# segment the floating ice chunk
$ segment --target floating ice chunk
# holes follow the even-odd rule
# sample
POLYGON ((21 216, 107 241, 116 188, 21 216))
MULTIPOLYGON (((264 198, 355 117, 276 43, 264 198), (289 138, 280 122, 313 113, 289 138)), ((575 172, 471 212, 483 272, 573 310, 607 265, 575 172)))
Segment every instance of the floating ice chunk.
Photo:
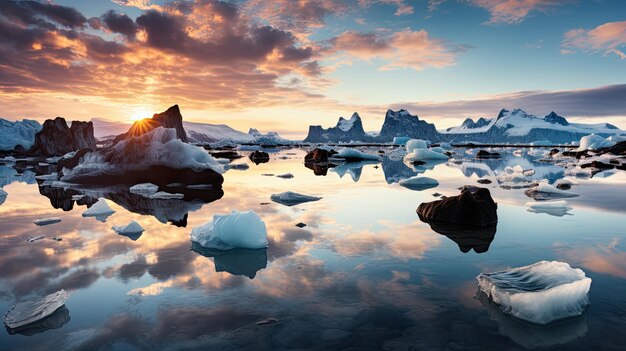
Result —
POLYGON ((83 217, 94 217, 98 220, 103 222, 111 215, 116 211, 111 209, 104 198, 98 198, 100 199, 82 214, 83 217))
POLYGON ((405 146, 407 153, 410 153, 416 150, 427 149, 427 142, 424 140, 416 139, 412 139, 408 141, 407 141, 405 145, 405 146))
POLYGON ((524 320, 539 324, 546 324, 557 320, 581 315, 589 302, 588 297, 591 281, 581 269, 573 269, 566 263, 555 261, 541 261, 531 265, 492 273, 481 273, 477 278, 480 290, 501 307, 502 311, 524 320))
POLYGON ((412 139, 407 142, 406 147, 407 155, 404 156, 404 160, 410 162, 420 161, 435 160, 447 160, 450 158, 443 153, 443 149, 440 147, 436 147, 431 149, 427 149, 427 141, 416 139, 412 139))
POLYGON ((288 206, 292 206, 307 202, 316 201, 320 200, 322 197, 310 196, 301 194, 290 191, 271 195, 270 199, 275 202, 288 206))
POLYGON ((339 150, 339 151, 335 156, 334 154, 335 157, 347 159, 368 160, 381 160, 380 156, 367 153, 354 149, 350 148, 343 148, 339 150))
POLYGON ((40 180, 58 180, 58 174, 55 172, 52 173, 43 175, 35 176, 35 179, 40 180))
POLYGON ((240 212, 234 210, 231 214, 217 214, 213 216, 213 221, 208 222, 198 227, 192 229, 190 236, 192 241, 206 248, 210 248, 220 250, 229 250, 237 248, 250 249, 259 249, 264 248, 268 245, 266 228, 265 224, 257 214, 252 211, 240 212))
POLYGON ((35 236, 37 237, 32 237, 27 240, 30 244, 31 243, 41 240, 45 238, 45 236, 35 236))
POLYGON ((162 191, 160 191, 149 196, 150 199, 182 199, 184 198, 184 194, 176 193, 170 193, 162 191))
POLYGON ((158 185, 157 185, 150 183, 142 183, 131 186, 129 190, 131 193, 141 195, 145 197, 149 197, 157 192, 159 188, 158 185))
POLYGON ((543 182, 536 186, 529 189, 525 191, 526 195, 536 200, 548 200, 557 198, 576 197, 580 195, 559 189, 547 183, 543 182))
POLYGON ((283 179, 287 179, 294 178, 294 175, 291 173, 286 173, 282 174, 276 175, 276 177, 283 178, 283 179))
POLYGON ((36 219, 32 222, 38 226, 43 226, 47 225, 61 222, 61 219, 57 217, 49 217, 51 218, 46 218, 36 219))
POLYGON ((244 163, 239 163, 235 164, 228 164, 224 166, 224 169, 227 170, 233 169, 236 170, 245 170, 249 169, 250 166, 248 164, 244 163))
POLYGON ((441 148, 445 150, 448 149, 452 149, 452 147, 451 143, 447 142, 441 142, 440 145, 441 148))
POLYGON ((130 223, 125 226, 113 226, 112 228, 117 234, 132 237, 138 237, 143 233, 144 229, 139 223, 134 220, 133 219, 130 223))
POLYGON ((40 300, 28 301, 22 302, 15 305, 5 314, 3 319, 6 326, 10 328, 16 328, 36 322, 50 315, 63 306, 68 298, 68 294, 65 290, 61 290, 46 296, 40 300))
POLYGON ((216 158, 216 161, 221 164, 224 165, 228 164, 232 161, 230 159, 224 158, 216 158))
POLYGON ((72 195, 71 200, 76 201, 78 201, 85 197, 87 195, 81 194, 77 195, 72 195))
POLYGON ((615 146, 616 142, 608 140, 600 136, 595 134, 591 134, 581 138, 579 146, 577 151, 592 150, 596 150, 601 148, 615 146))
POLYGON ((49 185, 54 188, 62 188, 65 190, 69 189, 70 188, 70 184, 66 182, 62 181, 51 181, 53 182, 49 185))
POLYGON ((563 216, 567 214, 572 208, 567 201, 563 200, 559 200, 555 201, 549 201, 527 202, 528 212, 543 213, 549 214, 555 216, 563 216))
POLYGON ((393 140, 393 144, 396 145, 406 145, 406 143, 412 138, 408 137, 394 137, 393 140))
POLYGON ((44 162, 40 162, 39 161, 38 166, 45 167, 49 166, 51 164, 44 162))
POLYGON ((428 189, 436 187, 440 184, 436 179, 420 176, 415 176, 410 178, 400 180, 399 185, 403 186, 409 189, 419 191, 428 189))

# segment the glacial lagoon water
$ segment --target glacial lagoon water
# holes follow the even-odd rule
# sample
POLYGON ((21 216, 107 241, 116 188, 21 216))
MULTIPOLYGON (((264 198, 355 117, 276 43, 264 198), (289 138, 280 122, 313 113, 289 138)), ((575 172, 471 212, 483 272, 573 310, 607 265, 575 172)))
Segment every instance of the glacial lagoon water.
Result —
POLYGON ((626 335, 626 172, 602 172, 589 179, 573 179, 576 183, 570 191, 581 196, 566 199, 573 208, 567 215, 527 212, 524 189, 501 189, 493 176, 508 165, 535 169, 535 178, 554 180, 564 177, 564 168, 537 161, 539 157, 504 149, 504 159, 480 161, 469 158, 460 164, 442 163, 424 169, 423 175, 438 180, 439 186, 417 192, 398 185, 397 181, 417 174, 400 161, 367 162, 338 166, 322 176, 303 166, 304 150, 286 148, 272 153, 270 162, 256 165, 244 157, 232 163, 249 163, 248 170, 233 169, 225 173, 223 194, 208 194, 195 200, 146 200, 128 195, 127 189, 108 190, 90 189, 92 195, 105 196, 115 213, 102 222, 81 216, 87 207, 71 200, 72 191, 38 186, 30 170, 18 176, 11 166, 0 166, 0 181, 8 195, 0 210, 0 311, 5 312, 15 303, 64 289, 70 293, 66 306, 40 323, 24 330, 0 332, 0 350, 108 350, 273 349, 459 349, 624 349, 626 335), (543 326, 531 325, 506 315, 477 292, 477 274, 526 265, 542 260, 558 260, 583 269, 591 280, 590 305, 582 316, 543 326), (446 237, 419 220, 415 210, 420 203, 438 199, 432 194, 457 195, 462 185, 475 183, 482 176, 495 181, 487 186, 498 205, 497 233, 478 233, 469 237, 446 237), (231 210, 254 210, 266 223, 269 244, 268 250, 236 250, 228 253, 208 251, 190 244, 190 229, 231 210), (289 207, 270 201, 270 194, 291 191, 323 197, 317 201, 289 207), (134 219, 146 230, 139 236, 128 237, 116 234, 110 227, 127 224, 134 219), (32 223, 35 219, 58 216, 62 222, 39 227, 32 223), (286 180, 266 174, 292 173, 294 177, 286 180), (27 239, 39 236, 47 237, 30 243, 27 239))

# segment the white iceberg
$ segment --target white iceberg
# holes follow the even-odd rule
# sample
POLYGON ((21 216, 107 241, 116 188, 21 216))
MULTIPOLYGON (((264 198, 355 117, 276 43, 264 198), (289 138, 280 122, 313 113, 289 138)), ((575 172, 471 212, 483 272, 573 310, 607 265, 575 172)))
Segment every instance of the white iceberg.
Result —
POLYGON ((42 125, 37 121, 25 119, 21 121, 17 121, 13 122, 0 118, 0 150, 13 150, 17 145, 21 145, 25 149, 29 149, 33 144, 35 140, 35 134, 42 129, 42 125))
POLYGON ((332 157, 335 157, 347 159, 370 160, 381 160, 380 156, 367 153, 351 148, 341 148, 337 154, 332 157))
POLYGON ((316 201, 320 200, 322 197, 310 196, 301 194, 290 191, 271 195, 270 198, 272 201, 288 206, 292 206, 307 202, 316 201))
POLYGON ((184 194, 176 193, 170 193, 162 191, 160 191, 149 196, 150 199, 182 199, 184 198, 184 194))
POLYGON ((598 135, 594 134, 590 134, 581 138, 577 151, 592 150, 596 150, 602 148, 614 146, 616 142, 604 138, 598 135))
POLYGON ((526 195, 536 200, 548 200, 556 198, 576 197, 580 195, 571 192, 559 189, 551 185, 546 182, 542 182, 537 185, 525 191, 526 195))
POLYGON ((51 218, 47 218, 35 219, 33 222, 34 224, 38 226, 43 226, 47 225, 61 222, 61 219, 57 217, 49 217, 51 218))
POLYGON ((404 161, 410 162, 434 160, 448 160, 449 156, 443 153, 443 148, 437 147, 430 149, 427 148, 428 142, 424 140, 414 139, 410 139, 406 144, 406 149, 407 153, 404 157, 404 161))
POLYGON ((149 197, 157 192, 159 188, 158 185, 157 185, 150 183, 142 183, 131 186, 129 190, 131 193, 140 195, 145 197, 149 197))
POLYGON ((412 190, 416 190, 420 191, 436 187, 440 184, 436 179, 431 178, 422 176, 416 176, 400 180, 398 184, 412 190))
POLYGON ((125 226, 113 226, 112 228, 117 234, 127 236, 138 236, 143 233, 144 229, 139 223, 134 220, 133 219, 130 223, 125 226))
POLYGON ((39 300, 21 302, 15 305, 5 314, 3 319, 6 326, 10 328, 18 328, 38 321, 50 315, 63 306, 68 298, 68 294, 65 290, 61 290, 54 293, 50 294, 39 300))
POLYGON ((559 200, 555 201, 543 201, 527 202, 528 212, 543 213, 549 214, 555 216, 563 216, 567 214, 572 208, 567 201, 563 200, 559 200))
POLYGON ((533 323, 544 324, 557 320, 581 315, 589 303, 588 297, 591 281, 581 269, 573 269, 567 263, 555 261, 541 261, 531 265, 492 273, 481 273, 477 278, 480 290, 499 305, 503 312, 533 323))
POLYGON ((103 222, 111 215, 116 211, 111 209, 104 198, 99 198, 99 200, 89 208, 81 215, 84 217, 94 217, 98 220, 103 222))
POLYGON ((231 214, 217 214, 213 216, 213 220, 193 229, 190 235, 191 241, 207 248, 219 250, 229 250, 238 248, 247 249, 259 249, 266 248, 268 244, 266 226, 260 217, 252 211, 240 212, 234 210, 231 214))

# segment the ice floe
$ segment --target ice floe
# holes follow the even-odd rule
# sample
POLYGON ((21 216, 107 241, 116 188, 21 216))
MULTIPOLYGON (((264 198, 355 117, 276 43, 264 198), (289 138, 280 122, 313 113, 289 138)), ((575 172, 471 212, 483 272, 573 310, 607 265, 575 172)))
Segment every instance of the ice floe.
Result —
POLYGON ((46 218, 36 219, 32 222, 38 226, 43 226, 51 224, 53 224, 61 222, 61 219, 57 217, 49 217, 51 218, 46 218))
POLYGON ((6 326, 10 328, 18 328, 38 321, 50 315, 65 304, 69 294, 64 290, 61 290, 54 293, 50 294, 39 300, 34 300, 22 302, 15 305, 5 314, 3 319, 6 326))
POLYGON ((397 183, 402 186, 412 190, 416 190, 420 191, 436 187, 440 184, 436 179, 431 178, 422 176, 416 176, 401 180, 397 183))
POLYGON ((97 202, 95 203, 82 214, 83 217, 95 217, 99 221, 103 222, 111 215, 116 211, 110 208, 107 202, 104 198, 99 198, 97 202))
POLYGON ((271 195, 270 198, 274 202, 288 206, 292 206, 307 202, 316 201, 320 200, 322 197, 310 196, 301 194, 290 191, 271 195))
POLYGON ((427 141, 416 139, 410 139, 406 144, 406 149, 407 153, 404 157, 404 161, 413 162, 420 161, 422 162, 430 160, 448 160, 449 156, 443 153, 443 149, 440 147, 429 149, 427 147, 428 144, 427 141))
POLYGON ((572 197, 576 197, 580 195, 559 189, 551 185, 546 182, 542 182, 524 192, 526 195, 536 200, 550 200, 554 199, 572 197))
POLYGON ((577 151, 592 150, 596 150, 602 148, 614 146, 616 142, 604 138, 598 135, 594 134, 590 134, 581 138, 579 146, 577 151))
POLYGON ((380 156, 367 153, 351 148, 342 148, 334 157, 342 158, 348 160, 380 160, 381 158, 380 156))
POLYGON ((141 195, 145 197, 149 197, 157 192, 159 188, 158 185, 157 185, 150 183, 142 183, 131 186, 129 190, 131 193, 141 195))
POLYGON ((572 208, 567 201, 563 200, 558 200, 554 201, 543 201, 527 202, 526 205, 529 212, 544 213, 556 216, 563 216, 567 214, 572 208))
POLYGON ((170 193, 162 191, 153 194, 148 197, 151 199, 182 199, 184 198, 184 194, 176 193, 170 193))
POLYGON ((196 243, 205 248, 209 248, 219 250, 229 250, 238 248, 247 249, 259 249, 264 248, 268 245, 266 228, 265 224, 259 216, 252 211, 248 211, 242 212, 234 211, 229 214, 217 214, 213 216, 213 220, 202 225, 192 229, 190 236, 192 242, 196 243))
POLYGON ((480 290, 500 306, 502 311, 516 317, 533 323, 544 324, 557 320, 581 315, 589 303, 588 297, 591 281, 581 269, 573 269, 567 263, 555 261, 541 261, 531 265, 490 273, 480 274, 477 278, 480 290))

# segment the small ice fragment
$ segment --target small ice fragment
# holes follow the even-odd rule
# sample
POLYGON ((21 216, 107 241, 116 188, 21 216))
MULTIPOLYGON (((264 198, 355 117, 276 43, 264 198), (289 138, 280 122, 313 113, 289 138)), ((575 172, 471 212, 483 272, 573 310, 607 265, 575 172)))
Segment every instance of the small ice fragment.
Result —
POLYGON ((557 198, 574 197, 580 196, 577 194, 573 193, 559 189, 547 183, 542 182, 536 186, 529 189, 525 191, 526 195, 536 200, 549 200, 557 198))
POLYGON ((159 188, 157 185, 150 183, 142 183, 131 186, 129 190, 131 193, 141 195, 145 197, 149 197, 157 192, 159 188))
POLYGON ((555 216, 563 216, 568 214, 568 211, 572 209, 568 202, 564 200, 560 200, 556 201, 545 201, 527 202, 528 212, 543 213, 549 214, 555 216))
POLYGON ((290 173, 286 173, 284 174, 280 174, 275 176, 280 178, 287 179, 294 178, 294 175, 290 173))
POLYGON ((409 189, 419 191, 437 187, 439 184, 437 180, 432 178, 420 176, 415 176, 410 178, 400 180, 399 185, 403 186, 409 189))
POLYGON ((77 195, 72 195, 71 200, 76 201, 78 201, 85 197, 87 195, 81 194, 77 195))
POLYGON ((111 215, 116 211, 111 209, 104 198, 98 198, 100 199, 82 214, 83 217, 94 217, 98 220, 103 222, 111 215))
POLYGON ((271 195, 270 199, 275 202, 288 206, 292 206, 307 202, 316 201, 320 200, 322 197, 310 196, 301 194, 290 191, 271 195))
POLYGON ((57 217, 51 217, 49 218, 43 218, 34 220, 33 223, 37 225, 38 226, 42 226, 57 223, 61 222, 61 219, 57 217))
POLYGON ((541 261, 531 265, 492 273, 484 273, 477 276, 480 290, 493 300, 493 302, 499 305, 502 311, 516 317, 533 323, 544 324, 557 320, 581 315, 589 302, 588 297, 591 281, 581 269, 573 269, 567 263, 555 261, 541 261))
POLYGON ((192 241, 206 248, 210 248, 220 250, 229 250, 237 248, 248 249, 259 249, 264 248, 268 245, 266 228, 265 224, 259 216, 252 211, 240 212, 234 210, 231 214, 217 214, 213 216, 213 220, 202 225, 192 229, 190 236, 192 241))
POLYGON ((343 158, 348 160, 352 159, 361 160, 380 160, 380 156, 366 153, 360 151, 355 149, 349 148, 343 148, 335 155, 334 156, 339 158, 343 158))
POLYGON ((182 199, 184 198, 184 194, 176 193, 170 193, 162 191, 161 191, 149 196, 150 199, 182 199))
POLYGON ((3 319, 6 326, 10 328, 16 328, 30 324, 40 320, 50 315, 65 304, 69 294, 64 290, 61 290, 46 296, 42 300, 27 301, 15 304, 5 315, 3 319))
POLYGON ((58 180, 58 174, 55 172, 52 173, 43 175, 41 175, 35 176, 35 179, 40 180, 58 180))
POLYGON ((49 163, 41 162, 40 163, 39 161, 38 166, 44 167, 49 166, 49 163))
POLYGON ((186 187, 190 189, 201 190, 206 190, 211 189, 214 187, 210 184, 193 184, 191 185, 187 185, 186 187))
POLYGON ((130 223, 125 226, 113 226, 112 228, 117 234, 127 236, 138 236, 143 233, 144 229, 139 223, 134 220, 133 219, 130 223))
POLYGON ((31 243, 41 240, 45 238, 45 236, 35 236, 37 237, 32 237, 27 240, 27 241, 31 243))

